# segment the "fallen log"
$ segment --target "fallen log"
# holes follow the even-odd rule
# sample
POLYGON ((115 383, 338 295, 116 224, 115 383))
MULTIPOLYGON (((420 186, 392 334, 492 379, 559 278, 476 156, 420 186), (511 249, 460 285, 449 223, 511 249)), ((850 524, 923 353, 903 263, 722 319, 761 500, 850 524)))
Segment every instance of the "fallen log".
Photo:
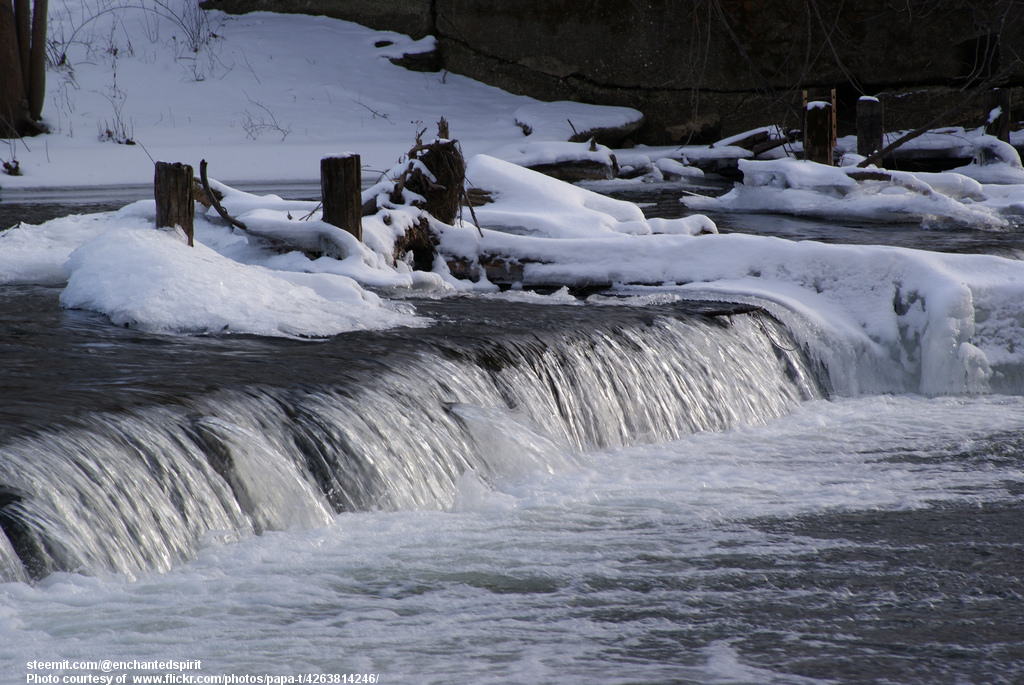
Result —
POLYGON ((614 179, 618 174, 618 166, 614 159, 611 164, 595 160, 583 159, 528 165, 526 168, 569 183, 575 183, 581 181, 608 180, 614 179))
POLYGON ((864 170, 862 171, 848 171, 846 172, 849 177, 856 181, 879 181, 892 182, 892 175, 886 171, 878 170, 864 170))
POLYGON ((294 222, 283 223, 277 222, 269 222, 265 224, 256 223, 245 229, 250 244, 258 244, 264 247, 281 252, 299 251, 309 259, 314 260, 324 256, 340 260, 347 258, 355 249, 349 241, 354 241, 354 236, 339 228, 323 222, 308 223, 294 222))
POLYGON ((463 257, 446 256, 446 263, 451 273, 455 278, 477 282, 484 278, 488 281, 501 287, 509 287, 516 283, 522 283, 524 275, 524 265, 520 261, 505 256, 495 255, 482 255, 473 261, 463 257))

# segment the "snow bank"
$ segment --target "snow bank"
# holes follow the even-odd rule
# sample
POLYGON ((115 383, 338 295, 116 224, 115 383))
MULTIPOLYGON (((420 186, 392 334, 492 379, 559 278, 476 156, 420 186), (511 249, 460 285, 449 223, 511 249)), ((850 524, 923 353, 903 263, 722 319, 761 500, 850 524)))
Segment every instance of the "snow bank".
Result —
POLYGON ((616 164, 615 158, 610 148, 599 144, 592 147, 586 143, 578 143, 555 141, 536 141, 528 140, 494 149, 490 155, 523 167, 530 167, 578 162, 591 162, 610 168, 616 164))
POLYGON ((43 285, 63 285, 67 279, 67 273, 63 266, 67 259, 78 246, 109 230, 112 213, 102 213, 85 216, 74 215, 38 226, 23 224, 0 232, 0 285, 36 284, 43 285))
POLYGON ((998 208, 986 205, 987 197, 981 184, 959 173, 921 174, 850 167, 834 167, 796 159, 785 158, 774 160, 738 160, 739 168, 743 175, 743 182, 724 195, 716 198, 692 195, 681 198, 686 207, 700 211, 758 212, 787 214, 830 220, 847 220, 894 223, 948 223, 988 229, 1004 229, 1010 224, 998 208))
POLYGON ((991 136, 983 136, 976 141, 974 155, 971 163, 955 170, 960 173, 983 183, 1004 185, 1015 184, 1024 184, 1024 168, 1016 148, 991 136))
POLYGON ((417 132, 445 117, 468 153, 484 152, 525 139, 516 118, 531 123, 534 140, 569 140, 569 119, 580 130, 630 124, 642 116, 635 110, 570 103, 541 103, 450 73, 416 73, 391 63, 390 58, 432 50, 433 38, 414 41, 407 36, 321 16, 257 13, 229 15, 214 11, 202 13, 190 28, 198 48, 183 44, 182 27, 166 17, 171 11, 184 18, 183 5, 196 0, 167 0, 154 10, 150 3, 117 3, 116 11, 96 0, 64 0, 49 5, 51 49, 64 53, 62 65, 49 71, 43 117, 52 134, 20 142, 0 155, 3 161, 14 155, 24 175, 0 177, 4 189, 149 183, 153 176, 153 160, 180 161, 197 167, 201 158, 209 161, 212 175, 231 182, 318 181, 320 159, 330 150, 354 149, 369 169, 383 170, 394 164, 396 152, 411 145, 417 132), (131 145, 99 140, 107 130, 138 143, 131 145))
POLYGON ((71 256, 65 266, 70 277, 60 300, 65 307, 96 310, 105 313, 115 324, 163 333, 244 333, 260 335, 296 337, 323 337, 350 330, 382 328, 420 323, 411 315, 395 311, 349 278, 293 272, 274 272, 264 267, 240 264, 200 244, 190 248, 177 233, 140 226, 123 225, 83 244, 71 256))
POLYGON ((597 238, 604 234, 620 233, 639 235, 655 233, 680 233, 684 234, 715 231, 714 223, 704 217, 669 220, 648 220, 635 204, 611 198, 583 188, 564 183, 506 161, 486 155, 472 157, 467 166, 467 186, 488 191, 493 201, 475 209, 475 215, 482 226, 510 232, 547 238, 597 238))
MULTIPOLYGON (((371 284, 410 288, 427 283, 442 290, 447 287, 442 278, 432 273, 417 277, 409 271, 364 264, 365 249, 354 242, 353 257, 310 259, 298 253, 281 254, 255 246, 241 235, 200 215, 195 218, 196 246, 190 249, 181 233, 155 229, 155 203, 145 200, 115 212, 55 219, 40 226, 23 225, 0 233, 0 284, 66 285, 60 301, 65 307, 88 309, 106 314, 113 323, 161 333, 209 334, 236 333, 307 338, 330 336, 344 331, 427 324, 406 307, 398 306, 365 289, 371 284)), ((277 218, 271 209, 254 209, 241 215, 252 221, 263 212, 265 222, 294 227, 298 222, 286 218, 287 209, 277 218)), ((321 231, 326 225, 316 220, 302 230, 321 231)), ((272 207, 282 202, 271 195, 265 202, 272 207)))
POLYGON ((591 133, 609 129, 629 129, 639 127, 643 120, 643 114, 635 109, 623 107, 609 107, 593 108, 581 107, 580 103, 567 101, 557 102, 536 102, 520 106, 514 113, 515 122, 521 127, 526 134, 538 138, 559 141, 567 141, 573 138, 584 141, 591 133))

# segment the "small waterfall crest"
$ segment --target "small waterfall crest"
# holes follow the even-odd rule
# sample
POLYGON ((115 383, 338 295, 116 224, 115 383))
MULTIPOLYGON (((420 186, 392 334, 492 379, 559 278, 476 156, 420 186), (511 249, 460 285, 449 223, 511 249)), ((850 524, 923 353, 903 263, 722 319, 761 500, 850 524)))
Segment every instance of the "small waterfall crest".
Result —
POLYGON ((783 327, 757 309, 716 316, 655 311, 627 317, 597 314, 567 324, 505 327, 458 336, 445 329, 408 335, 415 343, 394 346, 385 336, 377 341, 383 351, 349 371, 288 383, 248 383, 160 404, 76 415, 56 425, 9 437, 0 447, 0 578, 29 581, 57 571, 134 576, 150 570, 162 571, 193 557, 202 544, 275 530, 323 526, 339 512, 451 507, 459 479, 470 470, 486 482, 573 467, 584 451, 634 443, 671 440, 695 431, 714 431, 779 417, 802 400, 821 395, 813 373, 783 327))

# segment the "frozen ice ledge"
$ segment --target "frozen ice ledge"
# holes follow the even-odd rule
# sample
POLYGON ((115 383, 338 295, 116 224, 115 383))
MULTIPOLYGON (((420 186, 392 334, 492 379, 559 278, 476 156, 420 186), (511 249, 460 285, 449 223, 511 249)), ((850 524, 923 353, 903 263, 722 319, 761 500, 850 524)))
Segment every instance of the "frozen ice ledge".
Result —
POLYGON ((8 354, 44 354, 50 362, 24 391, 25 398, 5 404, 0 438, 0 578, 27 582, 58 571, 134 575, 167 569, 194 556, 210 539, 239 538, 270 530, 316 527, 342 511, 450 508, 462 477, 493 483, 525 473, 570 468, 582 451, 641 442, 667 441, 686 434, 760 422, 786 414, 800 401, 823 395, 818 374, 785 328, 760 308, 745 305, 680 303, 639 307, 524 304, 473 300, 419 304, 436 321, 429 329, 353 333, 316 343, 287 340, 160 337, 115 328, 84 313, 65 313, 75 333, 64 340, 43 321, 41 350, 5 348, 8 354))

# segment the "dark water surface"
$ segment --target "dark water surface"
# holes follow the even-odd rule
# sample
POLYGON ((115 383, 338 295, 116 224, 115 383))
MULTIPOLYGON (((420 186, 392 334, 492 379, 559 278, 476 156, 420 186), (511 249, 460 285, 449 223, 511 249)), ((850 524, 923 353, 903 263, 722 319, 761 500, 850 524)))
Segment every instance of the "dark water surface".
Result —
MULTIPOLYGON (((0 189, 0 231, 20 223, 38 224, 52 219, 75 214, 86 214, 117 210, 136 201, 153 199, 153 187, 148 185, 132 185, 109 187, 86 187, 9 190, 0 189)), ((320 200, 320 188, 315 184, 304 182, 283 182, 228 184, 237 189, 256 194, 275 194, 287 199, 320 200)))
MULTIPOLYGON (((784 654, 806 674, 839 682, 932 682, 1013 683, 1024 677, 1024 622, 1018 620, 1024 610, 1024 542, 1017 535, 1024 525, 1024 505, 1017 503, 937 504, 924 510, 849 512, 810 515, 753 524, 780 540, 804 539, 804 550, 768 557, 721 557, 719 569, 741 567, 745 574, 762 574, 764 586, 788 592, 785 601, 773 606, 757 599, 757 592, 737 603, 749 606, 748 616, 768 615, 770 628, 753 617, 749 648, 753 651, 784 654), (826 551, 815 549, 818 540, 843 543, 826 551), (794 640, 788 630, 798 630, 802 638, 794 640)), ((1024 462, 1021 441, 1017 437, 1012 458, 1019 466, 1024 462)), ((986 458, 984 447, 976 458, 986 458)))

